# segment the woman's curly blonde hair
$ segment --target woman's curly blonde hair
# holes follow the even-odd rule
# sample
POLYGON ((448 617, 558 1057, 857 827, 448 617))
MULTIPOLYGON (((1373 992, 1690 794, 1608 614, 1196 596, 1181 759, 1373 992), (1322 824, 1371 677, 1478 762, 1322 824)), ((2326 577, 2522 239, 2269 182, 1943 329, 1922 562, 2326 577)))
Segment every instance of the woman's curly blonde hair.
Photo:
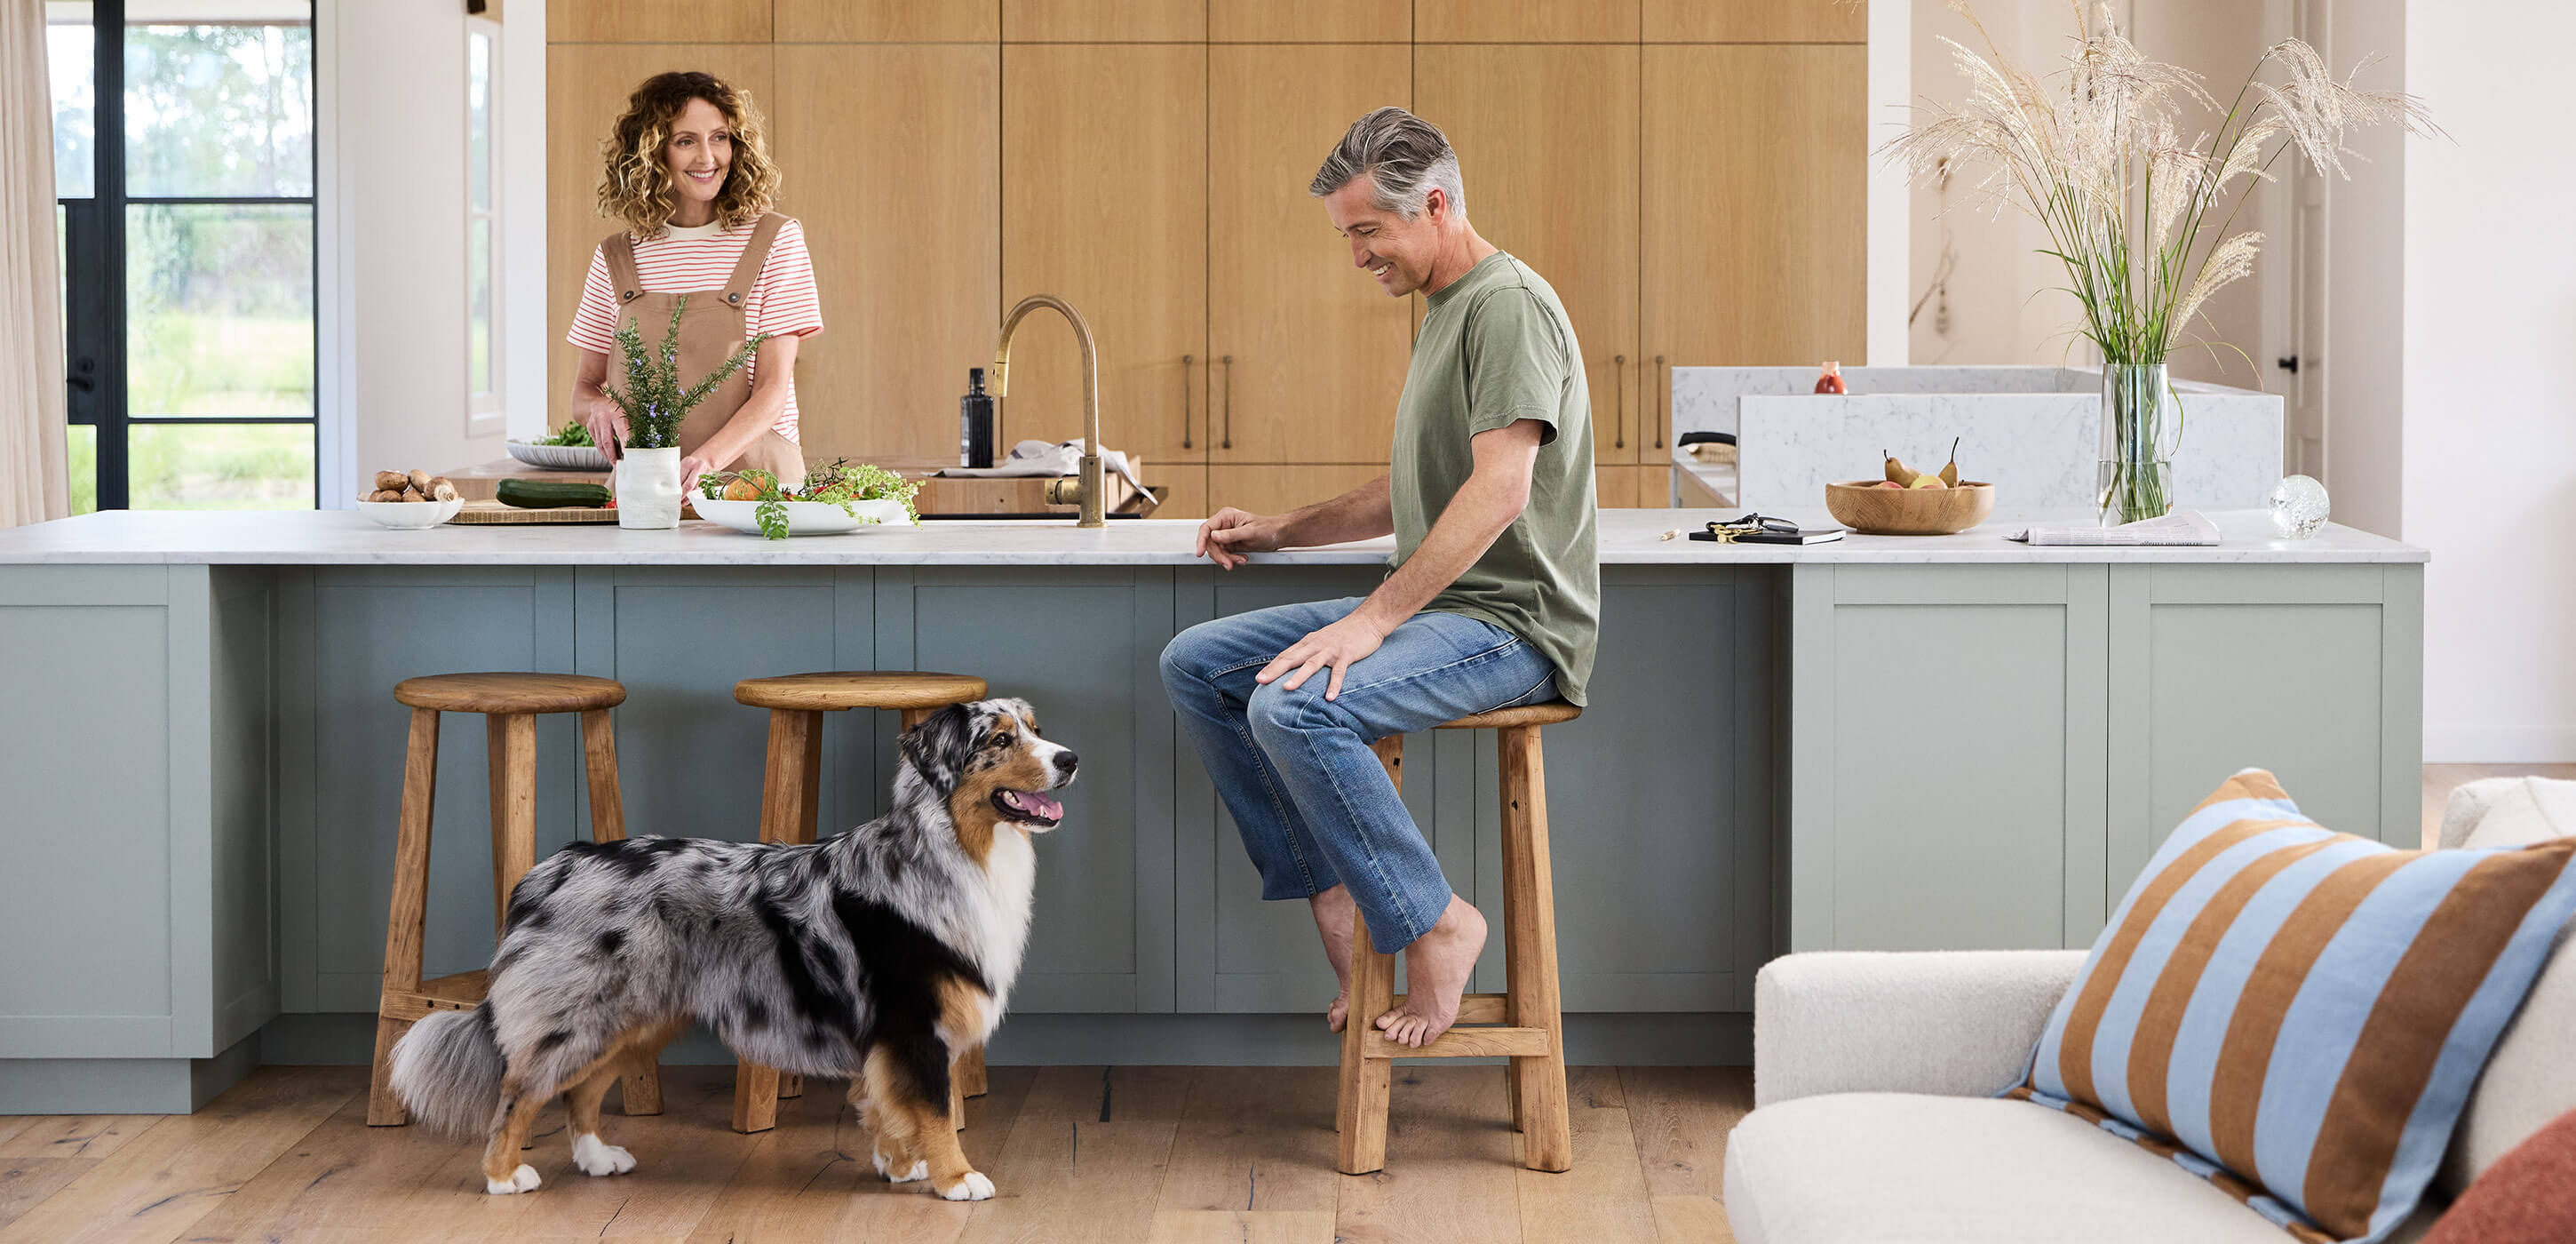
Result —
POLYGON ((713 205, 719 220, 729 228, 746 224, 771 210, 781 178, 767 150, 764 120, 748 93, 702 72, 667 72, 640 83, 601 148, 605 169, 597 191, 600 215, 619 221, 638 239, 656 236, 667 226, 676 206, 677 191, 664 154, 676 118, 692 99, 703 99, 723 114, 733 143, 728 175, 713 205))

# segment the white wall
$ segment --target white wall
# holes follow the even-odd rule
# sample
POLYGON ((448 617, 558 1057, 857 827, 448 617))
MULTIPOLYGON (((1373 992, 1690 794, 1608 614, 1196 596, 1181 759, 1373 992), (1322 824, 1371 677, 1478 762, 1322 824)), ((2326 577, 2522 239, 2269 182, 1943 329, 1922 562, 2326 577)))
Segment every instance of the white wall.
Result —
POLYGON ((2428 548, 2425 705, 2428 761, 2564 762, 2576 754, 2576 476, 2576 382, 2566 367, 2576 348, 2576 168, 2566 158, 2564 76, 2552 61, 2576 43, 2576 8, 2557 0, 2416 0, 2405 13, 2405 86, 2425 99, 2454 141, 2413 141, 2405 156, 2403 315, 2402 538, 2428 548))

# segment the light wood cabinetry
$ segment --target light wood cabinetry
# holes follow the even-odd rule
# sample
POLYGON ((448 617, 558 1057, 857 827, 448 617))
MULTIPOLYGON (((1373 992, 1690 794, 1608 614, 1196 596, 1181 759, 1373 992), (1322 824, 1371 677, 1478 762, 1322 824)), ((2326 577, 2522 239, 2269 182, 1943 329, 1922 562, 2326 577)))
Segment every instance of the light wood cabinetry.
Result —
POLYGON ((1864 360, 1866 159, 1864 46, 1650 46, 1644 49, 1643 228, 1642 344, 1647 354, 1707 365, 1803 365, 1834 358, 1848 365, 1864 360))
POLYGON ((773 38, 772 0, 554 0, 546 6, 546 38, 551 43, 584 42, 672 43, 691 44, 691 52, 713 43, 767 43, 773 38))
POLYGON ((1204 42, 1207 37, 1207 0, 1000 0, 1002 38, 1009 42, 1148 41, 1204 42))
POLYGON ((1391 299, 1352 262, 1350 244, 1332 230, 1321 203, 1306 192, 1313 173, 1352 119, 1377 106, 1408 102, 1410 49, 1399 45, 1257 45, 1211 47, 1208 104, 1208 352, 1203 360, 1209 419, 1194 430, 1211 463, 1385 462, 1410 349, 1409 299, 1391 299))
POLYGON ((827 42, 994 41, 999 37, 1000 14, 991 3, 966 4, 947 0, 775 0, 775 37, 779 43, 827 42))
MULTIPOLYGON (((1422 42, 1635 43, 1640 37, 1640 0, 1416 0, 1414 7, 1415 37, 1422 42)), ((1786 0, 1748 0, 1752 3, 1782 3, 1786 0)))
POLYGON ((1787 43, 1864 42, 1867 29, 1866 0, 1824 0, 1643 0, 1642 22, 1643 38, 1648 43, 1701 42, 1787 43))
MULTIPOLYGON (((1206 462, 1206 370, 1182 360, 1207 356, 1206 45, 1088 44, 1003 47, 1002 307, 1035 293, 1058 294, 1083 314, 1095 333, 1103 442, 1141 456, 1164 472, 1206 462)), ((1015 338, 999 440, 1070 439, 1082 435, 1081 361, 1073 333, 1053 313, 1037 312, 1022 324, 1015 338)))
POLYGON ((1424 45, 1416 49, 1415 92, 1422 114, 1441 126, 1460 156, 1468 215, 1484 238, 1521 259, 1553 286, 1575 328, 1590 388, 1596 462, 1605 465, 1637 463, 1642 441, 1635 397, 1640 259, 1638 223, 1638 47, 1555 45, 1424 45))
POLYGON ((1671 470, 1670 466, 1596 466, 1596 503, 1599 508, 1662 508, 1670 505, 1671 470))
MULTIPOLYGON (((955 461, 957 399, 965 390, 968 368, 989 361, 1001 297, 1000 167, 993 158, 1000 134, 1000 49, 989 44, 781 45, 776 49, 775 152, 794 189, 814 265, 826 329, 798 359, 802 442, 809 459, 897 457, 955 461)), ((1038 396, 1023 409, 1063 404, 1060 398, 1038 396)))
POLYGON ((1280 514, 1335 497, 1388 473, 1385 463, 1321 465, 1219 465, 1209 467, 1209 509, 1233 506, 1257 514, 1280 514))
POLYGON ((564 341, 581 298, 588 269, 599 242, 622 226, 597 214, 597 189, 604 166, 599 149, 637 84, 680 63, 713 74, 767 101, 774 83, 774 54, 768 43, 721 46, 648 44, 558 43, 548 49, 546 153, 548 164, 548 333, 547 423, 550 428, 568 421, 572 380, 577 375, 582 352, 564 341))
POLYGON ((1283 3, 1278 0, 1207 0, 1208 39, 1212 42, 1295 42, 1411 44, 1412 34, 1411 15, 1407 8, 1377 0, 1301 0, 1297 3, 1283 3))

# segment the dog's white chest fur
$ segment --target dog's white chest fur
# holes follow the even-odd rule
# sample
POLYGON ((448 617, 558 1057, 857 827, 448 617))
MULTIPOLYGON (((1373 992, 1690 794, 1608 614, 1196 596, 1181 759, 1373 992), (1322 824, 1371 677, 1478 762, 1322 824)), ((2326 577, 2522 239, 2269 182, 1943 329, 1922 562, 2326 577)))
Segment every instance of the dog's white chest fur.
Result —
POLYGON ((982 962, 993 990, 994 1004, 987 1023, 996 1023, 1022 961, 1033 907, 1035 856, 1030 835, 1007 825, 997 827, 986 861, 986 894, 976 913, 982 962))

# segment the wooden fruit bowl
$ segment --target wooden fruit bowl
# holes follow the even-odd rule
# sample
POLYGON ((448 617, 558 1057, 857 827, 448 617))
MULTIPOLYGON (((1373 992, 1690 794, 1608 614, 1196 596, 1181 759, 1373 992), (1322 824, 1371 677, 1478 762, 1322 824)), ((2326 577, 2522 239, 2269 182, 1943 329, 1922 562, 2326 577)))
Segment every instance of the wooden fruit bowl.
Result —
POLYGON ((1886 535, 1950 535, 1973 528, 1989 517, 1995 506, 1995 490, 1989 482, 1964 481, 1952 488, 1895 489, 1873 487, 1874 481, 1828 482, 1826 504, 1834 520, 1859 533, 1886 535))

